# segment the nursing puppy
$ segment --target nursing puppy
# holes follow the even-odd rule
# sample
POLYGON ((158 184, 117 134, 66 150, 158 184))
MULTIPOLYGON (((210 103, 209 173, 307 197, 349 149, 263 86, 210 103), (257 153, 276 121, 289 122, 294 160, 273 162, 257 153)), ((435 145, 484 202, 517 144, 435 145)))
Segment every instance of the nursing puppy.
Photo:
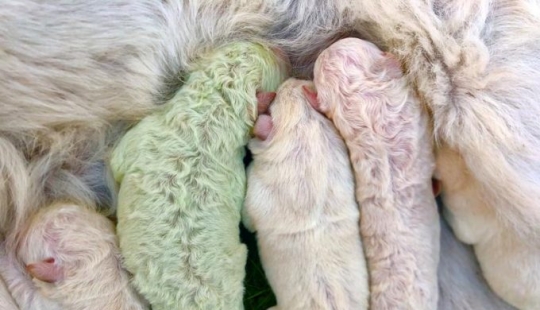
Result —
POLYGON ((362 209, 360 230, 362 237, 370 275, 371 309, 436 309, 438 296, 437 279, 437 266, 439 259, 439 225, 437 209, 432 191, 431 177, 434 169, 431 141, 428 132, 427 116, 413 96, 402 74, 398 62, 389 54, 383 53, 371 43, 353 38, 337 41, 324 51, 316 61, 314 75, 317 94, 305 87, 305 93, 313 105, 331 119, 347 144, 355 175, 357 200, 362 209))
POLYGON ((128 273, 123 270, 113 223, 93 210, 70 203, 58 203, 43 208, 33 217, 26 228, 16 256, 25 266, 25 272, 11 254, 5 258, 7 267, 2 274, 21 309, 60 309, 69 310, 112 309, 138 310, 147 309, 146 304, 130 286, 128 273), (33 283, 29 280, 33 277, 33 283))
POLYGON ((369 292, 368 277, 358 228, 359 212, 354 196, 354 181, 345 145, 330 121, 313 109, 304 96, 302 87, 310 87, 313 83, 290 78, 281 86, 272 105, 261 109, 254 131, 257 138, 250 141, 249 147, 253 155, 253 162, 248 169, 248 187, 243 215, 243 221, 248 228, 257 233, 258 247, 265 273, 277 298, 277 309, 367 309, 369 292))
POLYGON ((521 309, 534 309, 540 302, 540 257, 539 253, 540 193, 540 103, 540 69, 536 64, 540 62, 540 2, 527 0, 503 1, 469 1, 463 0, 441 1, 399 1, 391 3, 369 0, 356 1, 338 1, 344 13, 348 12, 352 25, 377 37, 378 43, 401 61, 414 88, 431 113, 438 152, 447 172, 440 175, 442 183, 449 187, 443 197, 449 222, 459 239, 473 246, 485 277, 491 288, 508 302, 521 309), (455 185, 458 179, 461 185, 455 185))
POLYGON ((120 185, 117 228, 126 268, 134 274, 133 284, 149 301, 154 309, 242 309, 244 268, 246 261, 246 249, 239 239, 240 212, 245 195, 245 174, 243 158, 250 131, 257 117, 257 90, 262 91, 258 96, 263 99, 268 97, 268 91, 275 91, 285 77, 287 70, 286 61, 265 46, 254 43, 235 42, 221 47, 199 59, 180 90, 161 110, 145 118, 124 136, 112 154, 111 165, 115 178, 120 185))
MULTIPOLYGON (((0 135, 10 140, 41 176, 32 181, 39 189, 46 199, 32 197, 23 191, 18 191, 14 201, 0 204, 0 214, 9 213, 6 221, 0 220, 0 234, 18 229, 29 216, 42 206, 56 200, 67 200, 90 206, 101 204, 100 192, 85 182, 89 179, 97 180, 103 173, 92 168, 104 158, 109 140, 116 140, 123 132, 121 123, 131 123, 145 116, 159 103, 163 102, 170 92, 180 84, 179 72, 187 69, 195 56, 228 40, 252 37, 268 26, 271 17, 260 12, 260 2, 243 0, 227 1, 163 1, 143 0, 134 2, 129 0, 95 1, 58 1, 51 3, 35 0, 13 0, 0 7, 0 135), (33 200, 41 203, 18 203, 24 200, 33 200)), ((113 211, 114 202, 105 201, 105 206, 113 211)), ((5 197, 13 193, 0 191, 0 196, 5 197)), ((2 177, 2 182, 11 180, 2 177)))

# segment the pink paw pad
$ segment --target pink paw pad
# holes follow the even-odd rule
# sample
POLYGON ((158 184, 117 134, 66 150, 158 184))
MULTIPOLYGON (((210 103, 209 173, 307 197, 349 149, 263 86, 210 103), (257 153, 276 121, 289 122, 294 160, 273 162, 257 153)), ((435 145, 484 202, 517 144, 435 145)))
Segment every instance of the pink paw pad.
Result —
POLYGON ((39 262, 26 265, 26 270, 32 277, 44 282, 50 283, 54 283, 63 279, 63 269, 55 263, 55 258, 49 258, 39 262))

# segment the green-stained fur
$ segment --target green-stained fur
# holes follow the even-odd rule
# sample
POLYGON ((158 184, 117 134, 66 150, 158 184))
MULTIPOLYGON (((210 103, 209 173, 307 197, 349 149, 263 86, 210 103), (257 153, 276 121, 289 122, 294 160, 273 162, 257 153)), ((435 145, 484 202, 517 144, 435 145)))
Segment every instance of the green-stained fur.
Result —
POLYGON ((153 310, 193 309, 224 310, 242 309, 243 281, 245 275, 246 247, 239 240, 240 211, 245 194, 246 180, 243 162, 244 148, 257 115, 256 90, 274 91, 286 77, 286 68, 270 49, 254 43, 231 43, 198 60, 184 85, 162 109, 144 119, 124 136, 112 154, 111 165, 116 180, 120 185, 118 204, 118 234, 126 268, 134 275, 133 284, 152 305, 153 310))

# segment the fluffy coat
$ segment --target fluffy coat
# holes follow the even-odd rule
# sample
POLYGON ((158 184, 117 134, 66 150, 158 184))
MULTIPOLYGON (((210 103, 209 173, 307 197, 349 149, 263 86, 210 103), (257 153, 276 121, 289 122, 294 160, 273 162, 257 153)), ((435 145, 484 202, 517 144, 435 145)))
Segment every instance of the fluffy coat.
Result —
POLYGON ((0 10, 0 136, 14 146, 16 151, 0 157, 1 179, 6 188, 0 188, 0 236, 9 232, 20 232, 20 227, 36 210, 57 200, 68 200, 84 205, 104 208, 108 214, 114 213, 115 197, 105 173, 99 168, 110 146, 125 131, 126 125, 140 119, 166 100, 171 92, 181 84, 180 71, 189 70, 192 58, 229 40, 254 37, 267 27, 271 16, 262 13, 260 3, 245 0, 225 1, 141 1, 117 0, 105 1, 83 0, 46 2, 35 0, 16 0, 4 4, 0 10), (21 181, 13 180, 13 175, 26 179, 36 189, 30 192, 21 181), (31 172, 26 174, 19 173, 24 165, 31 165, 31 172), (22 164, 11 165, 16 161, 22 164))
POLYGON ((41 209, 38 213, 34 215, 26 228, 16 256, 8 254, 3 256, 2 275, 14 297, 22 310, 50 310, 54 309, 73 310, 108 309, 113 310, 147 310, 146 302, 140 298, 129 284, 129 275, 122 267, 118 243, 113 223, 102 215, 92 209, 69 203, 57 203, 41 209), (25 271, 20 267, 19 260, 25 267, 25 271))
POLYGON ((440 156, 455 157, 444 161, 444 169, 450 173, 441 175, 443 186, 443 198, 449 222, 459 239, 473 246, 486 280, 494 291, 508 302, 520 309, 536 309, 540 303, 539 233, 540 211, 538 204, 540 200, 540 106, 540 68, 536 65, 540 60, 540 3, 534 0, 430 1, 411 0, 388 3, 370 0, 338 2, 343 12, 348 14, 352 25, 358 30, 370 33, 382 47, 395 54, 406 70, 408 78, 432 116, 435 139, 440 156))
POLYGON ((120 185, 117 228, 126 268, 134 274, 133 284, 149 301, 154 309, 242 309, 244 268, 246 260, 246 248, 239 240, 240 213, 245 193, 245 174, 243 158, 250 131, 257 116, 257 104, 256 91, 274 91, 284 79, 287 71, 285 61, 276 56, 274 52, 260 44, 239 42, 224 46, 201 58, 181 89, 160 111, 144 119, 125 135, 113 152, 111 163, 115 178, 120 185))
POLYGON ((358 228, 359 210, 354 197, 354 181, 345 145, 330 121, 313 109, 304 96, 302 87, 311 87, 312 82, 289 79, 279 89, 275 100, 267 112, 263 110, 255 126, 255 134, 259 137, 250 141, 249 146, 254 159, 248 170, 248 186, 243 216, 243 221, 248 228, 256 232, 260 257, 267 277, 277 299, 276 309, 298 310, 303 309, 367 309, 369 290, 367 270, 358 228))
POLYGON ((438 296, 437 277, 437 268, 439 257, 439 234, 440 230, 437 210, 432 191, 431 177, 435 166, 430 136, 428 130, 427 116, 407 85, 397 61, 392 55, 383 53, 371 43, 354 38, 337 41, 320 55, 315 64, 314 78, 317 94, 305 91, 313 105, 331 119, 347 144, 355 176, 357 201, 362 208, 360 231, 362 236, 370 277, 371 309, 436 309, 438 296))

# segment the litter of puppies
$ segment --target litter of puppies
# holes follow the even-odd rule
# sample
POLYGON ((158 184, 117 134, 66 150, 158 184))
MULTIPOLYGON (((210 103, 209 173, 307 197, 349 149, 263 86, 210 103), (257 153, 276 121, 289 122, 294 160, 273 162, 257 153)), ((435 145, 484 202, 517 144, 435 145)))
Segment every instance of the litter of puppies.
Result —
POLYGON ((281 310, 320 309, 459 309, 540 309, 540 209, 536 209, 540 194, 540 2, 527 0, 504 1, 336 0, 69 1, 50 3, 34 0, 13 0, 0 7, 0 310, 173 309, 244 310, 246 247, 240 240, 239 224, 256 234, 263 269, 281 310), (247 168, 243 161, 247 148, 254 156, 247 168))

